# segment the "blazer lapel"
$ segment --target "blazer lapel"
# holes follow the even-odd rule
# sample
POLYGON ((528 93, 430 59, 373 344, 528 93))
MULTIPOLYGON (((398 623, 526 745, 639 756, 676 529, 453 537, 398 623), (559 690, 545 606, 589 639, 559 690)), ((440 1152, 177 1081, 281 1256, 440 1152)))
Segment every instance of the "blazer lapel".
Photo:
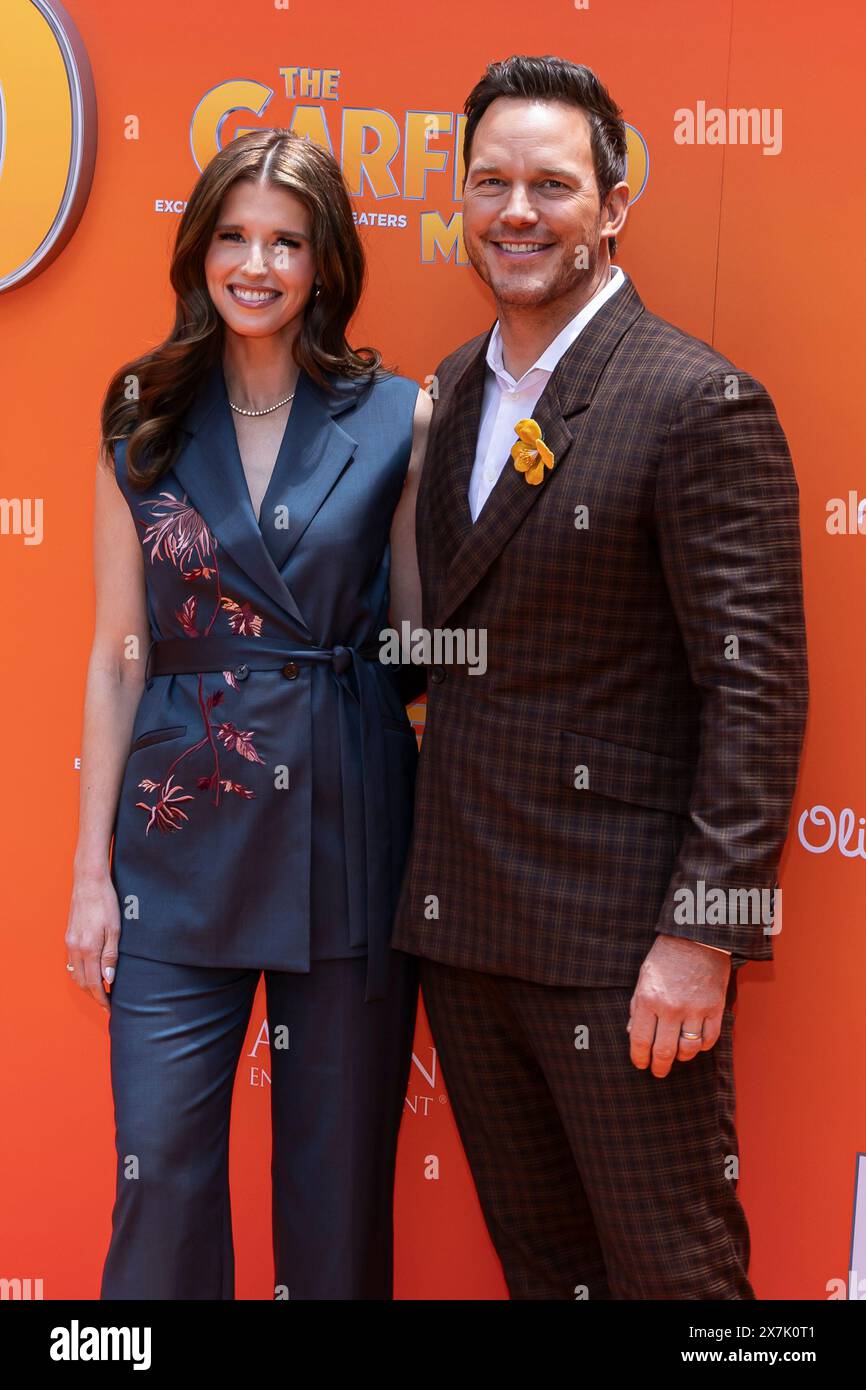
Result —
MULTIPOLYGON (((450 462, 445 463, 444 494, 448 504, 448 526, 457 540, 443 585, 434 624, 439 627, 478 584, 545 489, 554 488, 574 439, 567 421, 584 410, 590 403, 597 381, 614 349, 645 307, 629 279, 597 312, 557 364, 531 415, 541 427, 542 437, 554 454, 554 466, 537 486, 528 484, 509 458, 474 525, 468 508, 468 487, 477 444, 489 334, 455 387, 449 408, 454 417, 454 436, 461 441, 450 462)), ((442 422, 437 441, 448 437, 450 420, 442 422)), ((446 444, 436 443, 443 452, 446 444)))
POLYGON ((270 481, 262 502, 261 513, 264 542, 277 569, 281 570, 353 457, 358 440, 339 425, 334 417, 354 404, 364 383, 332 377, 330 393, 320 390, 303 369, 298 378, 295 397, 270 481), (278 508, 283 525, 274 524, 278 508))
POLYGON ((452 557, 473 531, 473 525, 468 498, 469 483, 476 450, 487 370, 486 353, 492 331, 492 326, 476 353, 470 360, 455 386, 446 418, 441 421, 441 461, 435 475, 436 505, 446 522, 444 539, 452 557))
POLYGON ((298 379, 295 397, 261 510, 264 534, 256 519, 243 470, 221 363, 212 364, 181 423, 189 436, 172 467, 176 477, 221 544, 246 574, 309 634, 310 629, 281 571, 290 553, 353 455, 356 441, 336 424, 332 415, 349 406, 357 396, 354 383, 336 383, 333 399, 322 394, 302 369, 298 379), (273 524, 278 504, 286 505, 285 526, 273 524))

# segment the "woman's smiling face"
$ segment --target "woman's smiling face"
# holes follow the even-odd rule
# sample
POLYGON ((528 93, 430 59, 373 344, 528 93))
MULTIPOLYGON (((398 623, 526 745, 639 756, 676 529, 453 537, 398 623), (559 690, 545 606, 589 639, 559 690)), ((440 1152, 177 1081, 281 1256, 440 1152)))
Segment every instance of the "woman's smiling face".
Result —
POLYGON ((316 269, 311 243, 311 217, 308 208, 299 198, 281 187, 239 179, 225 195, 205 260, 205 274, 209 295, 228 328, 242 336, 266 336, 283 330, 295 322, 299 323, 306 303, 312 293, 316 269))

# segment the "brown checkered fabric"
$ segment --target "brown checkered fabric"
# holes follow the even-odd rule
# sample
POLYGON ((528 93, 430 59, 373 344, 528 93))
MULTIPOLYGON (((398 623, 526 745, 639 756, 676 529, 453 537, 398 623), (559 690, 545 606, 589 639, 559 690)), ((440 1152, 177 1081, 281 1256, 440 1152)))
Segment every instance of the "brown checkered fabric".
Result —
POLYGON ((534 487, 508 462, 474 526, 466 500, 480 417, 488 333, 464 345, 443 361, 417 509, 417 536, 426 628, 486 630, 487 673, 456 665, 433 666, 416 793, 415 828, 392 944, 444 963, 556 985, 631 986, 658 930, 735 950, 734 961, 772 958, 772 940, 762 919, 694 925, 675 921, 677 889, 772 890, 787 829, 805 721, 807 684, 796 479, 783 432, 766 388, 707 345, 647 312, 630 279, 598 312, 559 362, 533 413, 557 461, 534 487))
POLYGON ((735 1099, 732 1065, 733 1010, 727 1006, 716 1046, 658 1078, 633 1066, 628 1051, 629 988, 555 987, 421 961, 422 989, 450 1100, 489 1231, 513 1299, 754 1299, 747 1275, 750 1241, 744 1213, 737 1197, 735 1099))

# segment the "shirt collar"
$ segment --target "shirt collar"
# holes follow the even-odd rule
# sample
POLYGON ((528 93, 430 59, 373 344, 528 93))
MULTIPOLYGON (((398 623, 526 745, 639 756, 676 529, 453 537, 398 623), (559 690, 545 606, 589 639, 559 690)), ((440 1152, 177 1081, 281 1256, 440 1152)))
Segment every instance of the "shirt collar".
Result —
POLYGON ((599 290, 564 327, 556 337, 544 350, 534 364, 527 369, 517 382, 504 367, 502 356, 502 343, 498 318, 494 325, 486 355, 487 364, 501 384, 510 388, 520 384, 534 371, 541 370, 551 374, 559 360, 606 298, 618 288, 625 279, 625 274, 620 266, 612 265, 608 283, 599 290))

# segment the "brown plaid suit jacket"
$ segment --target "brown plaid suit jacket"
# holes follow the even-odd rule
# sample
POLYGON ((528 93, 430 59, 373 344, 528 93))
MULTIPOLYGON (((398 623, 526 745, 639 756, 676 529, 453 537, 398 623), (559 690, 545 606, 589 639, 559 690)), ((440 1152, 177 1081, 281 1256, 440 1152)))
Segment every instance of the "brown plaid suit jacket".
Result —
POLYGON ((772 957, 772 938, 753 898, 750 911, 730 890, 773 890, 795 789, 808 697, 797 487, 787 442, 765 387, 705 343, 648 312, 629 278, 561 357, 533 413, 556 460, 540 485, 530 486, 509 460, 473 526, 466 498, 479 425, 489 331, 460 347, 438 366, 438 392, 418 499, 416 530, 426 629, 486 629, 487 672, 451 664, 430 668, 426 727, 418 770, 413 837, 392 938, 395 947, 454 965, 557 985, 632 985, 658 930, 734 950, 734 963, 772 957), (699 903, 700 882, 727 895, 722 921, 683 922, 683 888, 699 903))

